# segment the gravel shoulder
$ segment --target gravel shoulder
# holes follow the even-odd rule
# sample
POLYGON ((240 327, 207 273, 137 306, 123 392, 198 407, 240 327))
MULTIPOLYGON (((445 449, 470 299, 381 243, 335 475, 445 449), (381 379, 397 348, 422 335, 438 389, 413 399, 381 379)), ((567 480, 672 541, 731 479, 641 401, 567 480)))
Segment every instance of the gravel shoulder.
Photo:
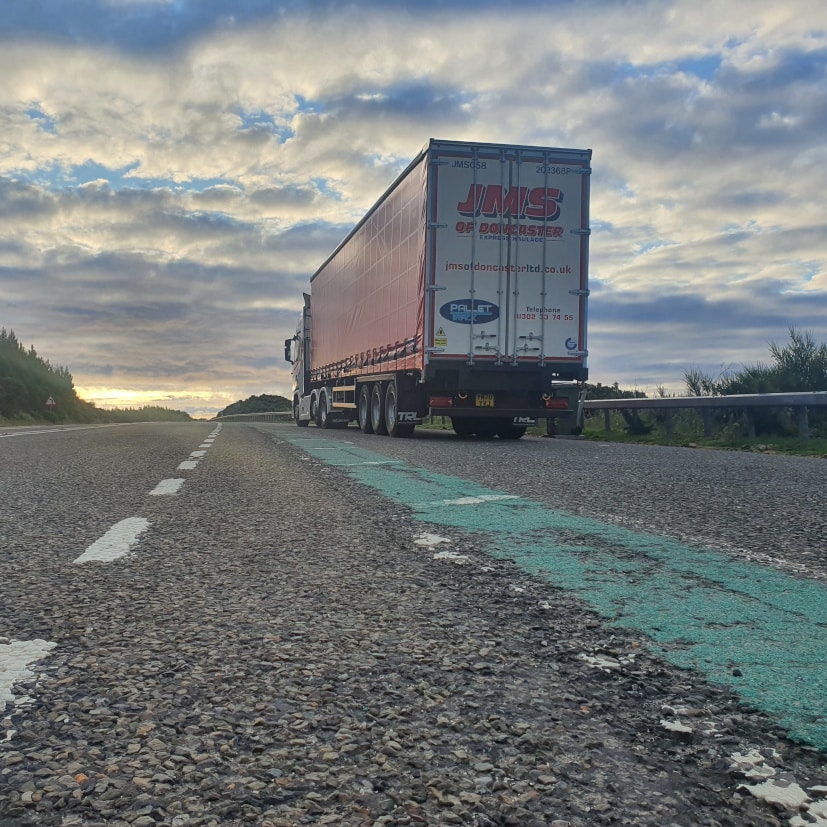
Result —
POLYGON ((14 608, 16 636, 42 637, 58 644, 27 689, 33 701, 10 716, 15 735, 0 745, 0 825, 271 825, 332 824, 597 825, 767 825, 815 823, 827 786, 826 756, 790 743, 779 729, 726 692, 666 663, 648 651, 645 638, 607 627, 577 599, 482 553, 467 536, 453 535, 452 549, 469 559, 464 566, 415 544, 422 529, 403 508, 387 504, 329 467, 310 475, 299 451, 274 443, 266 430, 227 427, 180 497, 134 503, 153 525, 132 556, 113 564, 72 568, 63 559, 35 567, 5 555, 0 563, 0 604, 14 608), (745 789, 771 773, 780 788, 807 792, 798 804, 770 803, 745 789))

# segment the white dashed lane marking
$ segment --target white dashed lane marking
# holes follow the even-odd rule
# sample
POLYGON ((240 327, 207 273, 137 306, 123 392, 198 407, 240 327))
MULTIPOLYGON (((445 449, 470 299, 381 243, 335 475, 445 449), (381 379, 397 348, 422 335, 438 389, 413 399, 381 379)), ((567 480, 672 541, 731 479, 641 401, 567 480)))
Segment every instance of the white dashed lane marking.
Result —
POLYGON ((81 555, 72 562, 76 564, 90 562, 109 562, 117 559, 127 554, 137 541, 139 537, 150 525, 147 519, 140 517, 131 517, 120 521, 111 528, 81 555))
MULTIPOLYGON (((0 635, 0 724, 4 725, 0 730, 0 744, 11 740, 17 731, 5 728, 11 721, 3 716, 9 704, 22 709, 29 699, 25 696, 16 698, 11 690, 15 682, 34 678, 34 665, 58 644, 42 640, 14 640, 0 635)), ((150 521, 142 517, 129 517, 117 523, 73 561, 74 564, 93 562, 111 562, 121 558, 130 552, 138 542, 141 536, 150 526, 150 521)), ((191 452, 190 459, 181 463, 178 468, 187 470, 194 469, 213 443, 222 426, 217 426, 196 451, 191 452)), ((153 496, 174 495, 178 493, 186 479, 170 478, 159 482, 149 494, 153 496)), ((27 429, 23 432, 0 432, 0 437, 7 437, 51 433, 55 430, 35 431, 27 429)))
POLYGON ((150 492, 150 495, 173 495, 177 493, 184 482, 184 478, 171 478, 163 480, 150 492))
MULTIPOLYGON (((142 517, 132 517, 123 520, 116 524, 72 562, 77 564, 95 561, 100 562, 109 562, 118 559, 128 553, 138 541, 139 537, 150 525, 149 521, 142 517)), ((201 448, 190 453, 190 458, 180 463, 178 470, 192 470, 196 468, 200 459, 204 457, 220 429, 219 425, 210 435, 201 448)), ((153 490, 149 492, 150 496, 177 495, 186 479, 182 478, 169 478, 159 482, 153 490)))

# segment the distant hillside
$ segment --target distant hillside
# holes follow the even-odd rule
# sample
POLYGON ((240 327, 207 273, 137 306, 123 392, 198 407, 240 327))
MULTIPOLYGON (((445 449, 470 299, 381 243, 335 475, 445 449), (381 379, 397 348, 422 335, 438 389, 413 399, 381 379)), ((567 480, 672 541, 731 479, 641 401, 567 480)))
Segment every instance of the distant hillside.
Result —
POLYGON ((109 421, 118 422, 177 421, 192 421, 192 417, 186 412, 155 406, 143 406, 139 408, 128 408, 124 409, 116 408, 102 411, 109 421))
POLYGON ((245 400, 233 403, 222 410, 217 415, 217 417, 240 414, 285 411, 291 410, 292 402, 285 397, 278 395, 263 394, 256 396, 252 396, 245 400))

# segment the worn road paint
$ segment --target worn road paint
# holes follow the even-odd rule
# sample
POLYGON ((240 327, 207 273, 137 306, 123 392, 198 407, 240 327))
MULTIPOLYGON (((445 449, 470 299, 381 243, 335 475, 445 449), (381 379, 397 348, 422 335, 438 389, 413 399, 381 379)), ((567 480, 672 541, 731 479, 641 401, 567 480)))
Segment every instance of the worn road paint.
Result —
POLYGON ((155 489, 149 492, 150 495, 173 495, 177 493, 184 482, 184 478, 172 478, 163 480, 156 485, 155 489))
MULTIPOLYGON (((25 702, 25 697, 16 699, 12 690, 16 683, 31 680, 35 675, 31 668, 38 661, 46 656, 58 644, 37 638, 32 640, 13 640, 0 646, 0 716, 4 713, 7 704, 14 704, 16 700, 25 702)), ((9 731, 0 741, 0 743, 10 739, 9 731)))
POLYGON ((110 562, 124 556, 135 544, 140 536, 149 526, 149 521, 140 517, 132 517, 120 521, 111 528, 82 554, 73 561, 76 564, 91 562, 110 562))
POLYGON ((383 455, 325 438, 286 436, 277 437, 330 465, 338 466, 354 479, 411 508, 418 519, 435 526, 450 526, 483 535, 491 555, 511 560, 559 587, 574 591, 613 625, 637 629, 649 636, 665 658, 681 667, 701 670, 711 681, 731 686, 746 701, 778 720, 794 738, 827 750, 827 587, 817 582, 794 578, 774 569, 732 558, 722 553, 550 509, 547 505, 484 487, 476 483, 387 460, 383 455))
POLYGON ((198 464, 198 460, 185 460, 178 465, 178 470, 192 470, 196 468, 198 464))
POLYGON ((515 495, 490 494, 473 497, 463 497, 456 499, 443 501, 442 505, 475 505, 487 502, 519 498, 515 495))

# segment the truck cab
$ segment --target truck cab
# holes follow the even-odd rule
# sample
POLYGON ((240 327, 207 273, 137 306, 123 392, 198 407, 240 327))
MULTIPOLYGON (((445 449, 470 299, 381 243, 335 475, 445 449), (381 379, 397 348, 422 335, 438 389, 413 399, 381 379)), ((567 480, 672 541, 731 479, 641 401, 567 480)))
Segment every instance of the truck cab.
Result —
POLYGON ((310 380, 310 345, 311 323, 310 294, 303 293, 304 304, 296 332, 292 338, 285 340, 284 347, 284 359, 292 365, 292 403, 293 419, 298 426, 307 426, 311 420, 312 398, 308 391, 310 380))

